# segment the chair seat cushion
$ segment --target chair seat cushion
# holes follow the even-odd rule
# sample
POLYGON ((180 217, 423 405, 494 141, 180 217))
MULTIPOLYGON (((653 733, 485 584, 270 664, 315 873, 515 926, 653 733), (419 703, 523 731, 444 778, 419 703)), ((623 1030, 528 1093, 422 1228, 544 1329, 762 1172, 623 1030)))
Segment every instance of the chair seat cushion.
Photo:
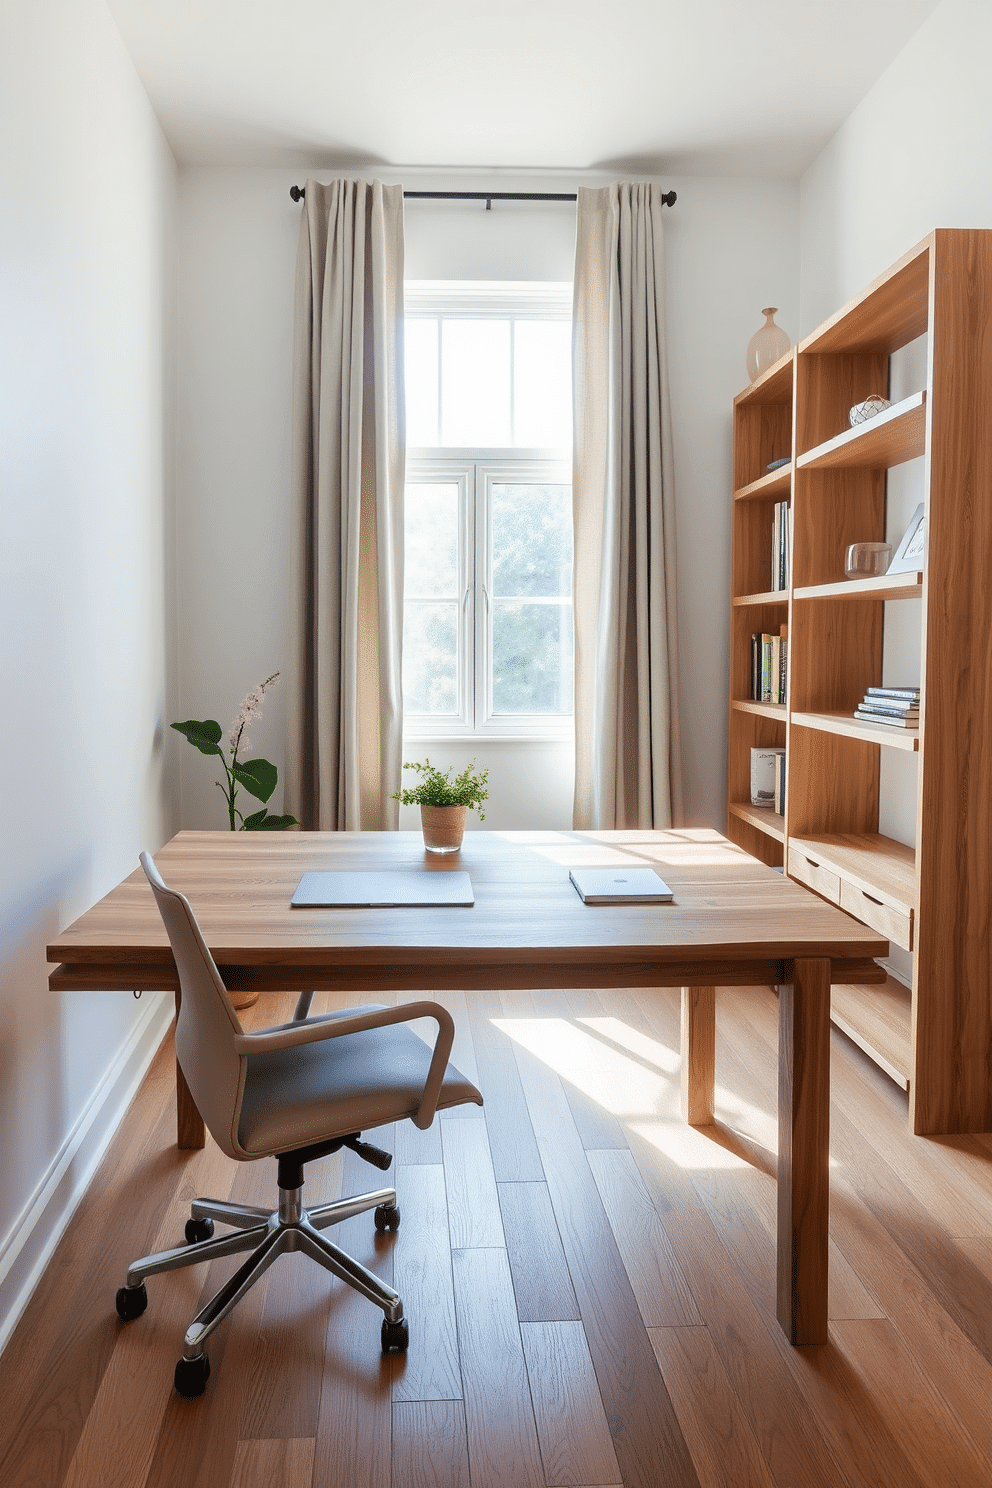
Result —
MULTIPOLYGON (((240 1145, 253 1156, 277 1153, 329 1138, 370 1129, 414 1115, 420 1103, 433 1051, 407 1025, 395 1024, 283 1050, 250 1055, 238 1129, 240 1145)), ((468 1102, 483 1104, 480 1092, 449 1061, 438 1101, 438 1109, 468 1102)), ((371 1008, 346 1010, 351 1014, 371 1008)))

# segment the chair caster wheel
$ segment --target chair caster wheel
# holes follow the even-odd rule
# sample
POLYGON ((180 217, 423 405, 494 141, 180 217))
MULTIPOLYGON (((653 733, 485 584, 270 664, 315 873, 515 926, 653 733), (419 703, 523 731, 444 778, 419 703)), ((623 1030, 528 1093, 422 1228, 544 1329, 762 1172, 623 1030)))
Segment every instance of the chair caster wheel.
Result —
POLYGON ((395 1322, 391 1322, 384 1318, 382 1322, 381 1333, 381 1344, 383 1353, 388 1353, 392 1351, 406 1352, 409 1342, 409 1333, 408 1324, 405 1318, 395 1322))
POLYGON ((210 1374, 209 1358, 203 1353, 194 1359, 180 1358, 175 1369, 174 1380, 175 1388, 180 1395, 191 1399, 203 1394, 210 1374))
POLYGON ((389 1230, 394 1231, 399 1228, 401 1216, 399 1208, 392 1205, 379 1205, 374 1212, 374 1221, 376 1229, 381 1232, 389 1230))
POLYGON ((122 1321, 130 1321, 142 1315, 146 1309, 148 1304, 147 1290, 143 1282, 134 1287, 124 1286, 117 1290, 116 1297, 116 1308, 118 1315, 122 1321))
POLYGON ((210 1239, 214 1233, 214 1221, 209 1218, 200 1219, 192 1218, 185 1223, 185 1237, 188 1244, 192 1245, 210 1239))

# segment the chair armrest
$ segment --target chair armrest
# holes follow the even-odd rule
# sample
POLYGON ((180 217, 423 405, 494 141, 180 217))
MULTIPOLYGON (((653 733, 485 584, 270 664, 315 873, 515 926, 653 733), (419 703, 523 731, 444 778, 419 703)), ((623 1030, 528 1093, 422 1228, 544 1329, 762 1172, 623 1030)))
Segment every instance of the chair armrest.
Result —
POLYGON ((348 1017, 331 1015, 279 1026, 256 1033, 236 1035, 234 1041, 235 1050, 240 1056, 286 1049, 327 1040, 373 1028, 411 1022, 422 1017, 433 1018, 438 1025, 438 1032, 420 1104, 412 1119, 417 1128, 427 1129, 433 1121, 453 1042, 454 1026, 451 1016, 445 1008, 434 1002, 420 1001, 348 1017))

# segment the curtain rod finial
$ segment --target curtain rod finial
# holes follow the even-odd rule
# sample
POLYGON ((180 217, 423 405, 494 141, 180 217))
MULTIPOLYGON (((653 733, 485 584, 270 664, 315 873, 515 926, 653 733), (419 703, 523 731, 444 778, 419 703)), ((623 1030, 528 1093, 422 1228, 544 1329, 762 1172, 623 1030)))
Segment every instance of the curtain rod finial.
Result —
POLYGON ((305 198, 305 188, 294 185, 290 187, 290 193, 291 199, 295 202, 299 202, 305 198))

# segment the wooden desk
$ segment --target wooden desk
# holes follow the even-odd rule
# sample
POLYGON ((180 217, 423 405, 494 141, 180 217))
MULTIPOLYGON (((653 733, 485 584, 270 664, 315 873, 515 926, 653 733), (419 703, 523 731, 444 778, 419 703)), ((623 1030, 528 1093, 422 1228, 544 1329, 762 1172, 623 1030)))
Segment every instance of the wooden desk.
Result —
MULTIPOLYGON (((873 960, 889 948, 875 932, 745 854, 714 831, 678 830, 669 832, 468 833, 461 853, 439 858, 424 853, 420 833, 180 833, 155 856, 166 881, 187 895, 228 987, 264 990, 338 989, 365 995, 394 991, 680 986, 683 990, 682 1101, 687 1120, 705 1125, 713 1113, 715 986, 768 985, 780 987, 778 1234, 778 1317, 793 1344, 826 1341, 829 1096, 829 984, 885 980, 873 960), (477 899, 472 909, 291 910, 289 897, 307 868, 468 869, 477 899), (571 865, 655 864, 676 893, 671 906, 583 906, 567 878, 571 865)), ((179 992, 172 951, 140 868, 48 946, 52 989, 170 989, 179 992)), ((180 1074, 177 1083, 181 1146, 203 1145, 203 1127, 180 1074)))

